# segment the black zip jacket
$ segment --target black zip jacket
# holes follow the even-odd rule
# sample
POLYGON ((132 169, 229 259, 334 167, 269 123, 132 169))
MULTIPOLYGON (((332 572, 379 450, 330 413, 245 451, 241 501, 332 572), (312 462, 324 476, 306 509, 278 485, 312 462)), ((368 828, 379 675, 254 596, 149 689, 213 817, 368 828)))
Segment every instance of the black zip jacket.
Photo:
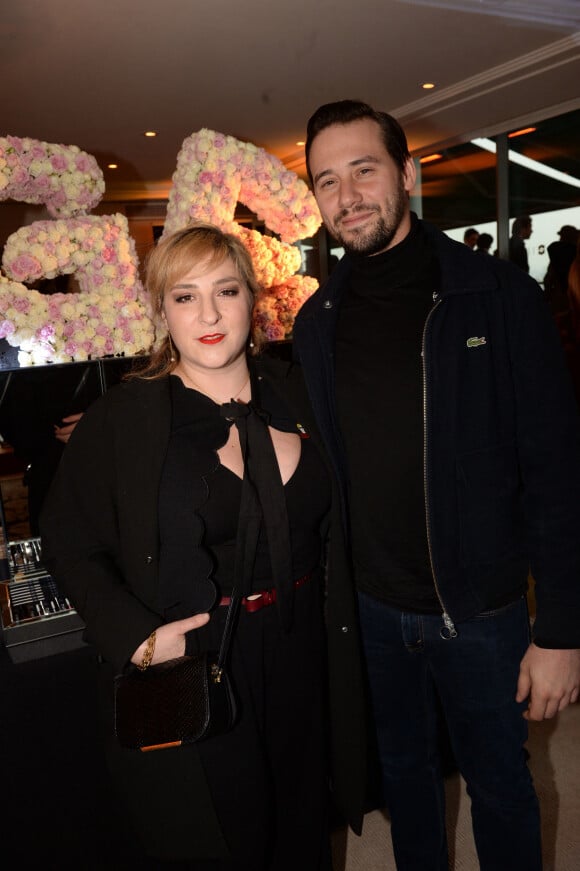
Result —
MULTIPOLYGON (((517 267, 493 257, 482 258, 429 225, 421 222, 437 253, 441 272, 441 292, 435 295, 423 336, 425 449, 424 453, 425 513, 434 580, 442 611, 455 624, 521 596, 526 591, 529 570, 535 579, 537 611, 533 638, 540 647, 580 647, 580 421, 570 379, 564 361, 561 344, 540 287, 517 267)), ((301 363, 319 428, 341 486, 344 523, 348 498, 348 466, 337 420, 334 372, 335 331, 341 296, 348 281, 350 266, 345 256, 324 286, 305 303, 297 318, 294 331, 294 349, 301 363)))

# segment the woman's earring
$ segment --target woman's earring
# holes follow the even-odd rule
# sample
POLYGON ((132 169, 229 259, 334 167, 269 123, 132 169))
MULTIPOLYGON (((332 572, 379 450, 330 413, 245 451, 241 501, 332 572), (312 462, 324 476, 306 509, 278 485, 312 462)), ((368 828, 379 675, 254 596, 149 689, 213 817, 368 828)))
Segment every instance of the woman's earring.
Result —
POLYGON ((170 362, 176 362, 175 352, 170 333, 168 333, 167 336, 169 345, 170 353, 170 362))

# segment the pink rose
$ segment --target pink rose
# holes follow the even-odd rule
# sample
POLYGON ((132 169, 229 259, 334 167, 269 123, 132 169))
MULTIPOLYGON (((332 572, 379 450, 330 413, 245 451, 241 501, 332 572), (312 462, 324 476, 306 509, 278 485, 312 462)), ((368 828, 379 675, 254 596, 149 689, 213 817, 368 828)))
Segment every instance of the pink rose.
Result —
POLYGON ((17 297, 13 303, 14 308, 19 312, 23 314, 28 314, 30 310, 31 305, 30 300, 23 297, 17 297))
POLYGON ((23 142, 21 138, 9 135, 7 139, 10 145, 18 152, 23 152, 23 142))
POLYGON ((53 169, 57 172, 62 172, 66 171, 67 167, 67 162, 65 158, 62 154, 57 154, 52 156, 50 162, 53 169))
POLYGON ((15 259, 8 267, 13 278, 19 281, 30 280, 34 280, 42 276, 42 268, 40 262, 35 258, 27 254, 22 254, 15 259))
POLYGON ((39 339, 47 341, 54 337, 55 333, 55 328, 50 324, 46 324, 37 330, 35 334, 39 339))
POLYGON ((75 165, 77 169, 81 172, 89 172, 91 168, 91 162, 88 155, 82 153, 77 155, 75 159, 75 165))
POLYGON ((17 165, 12 174, 11 181, 12 185, 21 185, 25 184, 30 181, 29 175, 25 169, 21 166, 17 165))
POLYGON ((285 335, 285 332, 282 326, 278 324, 270 324, 266 329, 266 334, 269 341, 276 341, 284 339, 285 335))

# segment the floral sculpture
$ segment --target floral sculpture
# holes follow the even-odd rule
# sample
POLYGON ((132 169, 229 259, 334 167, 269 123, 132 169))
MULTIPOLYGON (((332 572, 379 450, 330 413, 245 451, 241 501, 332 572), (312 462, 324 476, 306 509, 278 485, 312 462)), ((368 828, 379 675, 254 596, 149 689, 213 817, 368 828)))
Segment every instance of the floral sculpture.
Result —
POLYGON ((124 354, 131 356, 147 350, 155 339, 150 310, 137 274, 134 240, 129 236, 126 218, 118 214, 110 216, 86 216, 74 219, 36 222, 15 232, 7 241, 3 257, 3 269, 14 282, 0 276, 0 337, 19 347, 19 362, 21 366, 35 363, 64 362, 124 354), (48 296, 26 288, 21 282, 75 273, 82 292, 73 294, 59 293, 48 296))
POLYGON ((103 177, 94 157, 74 147, 9 136, 0 140, 0 198, 43 204, 57 220, 36 222, 13 233, 5 245, 2 264, 6 276, 0 276, 0 337, 19 349, 19 365, 78 361, 112 355, 146 353, 154 340, 154 329, 146 295, 138 276, 138 261, 125 217, 119 214, 110 216, 90 216, 85 213, 99 204, 105 189, 103 177), (25 286, 22 282, 54 277, 60 274, 74 274, 80 284, 81 293, 44 295, 25 286))
MULTIPOLYGON (((38 221, 13 233, 6 243, 2 263, 5 275, 0 275, 0 336, 19 349, 19 365, 75 361, 112 355, 147 353, 155 340, 155 329, 146 296, 138 275, 138 262, 126 220, 122 215, 92 216, 85 213, 98 204, 104 191, 103 176, 94 158, 76 148, 9 136, 0 140, 0 198, 45 204, 54 221, 38 221), (81 293, 44 295, 22 284, 61 274, 75 274, 81 293)), ((241 237, 250 252, 262 290, 257 306, 256 325, 268 341, 288 337, 299 306, 318 286, 314 279, 295 274, 301 265, 300 251, 290 243, 314 234, 322 222, 314 199, 304 183, 275 157, 253 145, 204 129, 186 139, 179 154, 164 232, 178 230, 193 220, 207 220, 241 237), (242 227, 233 220, 238 200, 250 207, 281 240, 242 227)))
POLYGON ((254 145, 209 129, 203 129, 186 138, 179 153, 167 210, 164 235, 180 229, 195 220, 209 221, 241 237, 252 257, 258 281, 264 290, 258 302, 255 324, 267 340, 281 339, 290 335, 295 314, 302 303, 317 287, 315 279, 294 275, 301 266, 301 252, 290 243, 314 235, 322 222, 314 197, 294 172, 287 170, 279 159, 254 145), (234 219, 237 202, 247 205, 281 240, 241 227, 234 219))
POLYGON ((98 204, 105 190, 104 178, 95 158, 76 147, 42 142, 28 138, 8 137, 0 139, 0 200, 10 199, 35 204, 44 203, 50 215, 54 217, 70 217, 88 212, 98 204))

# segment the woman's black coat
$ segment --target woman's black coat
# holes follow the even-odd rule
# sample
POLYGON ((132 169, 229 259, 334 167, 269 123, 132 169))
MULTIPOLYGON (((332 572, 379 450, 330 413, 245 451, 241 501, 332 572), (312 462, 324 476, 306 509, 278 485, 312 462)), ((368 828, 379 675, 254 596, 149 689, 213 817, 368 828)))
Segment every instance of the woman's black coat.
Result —
MULTIPOLYGON (((112 715, 112 677, 126 667, 134 651, 163 620, 159 586, 158 488, 170 434, 171 406, 168 379, 149 381, 135 379, 112 389, 85 413, 66 449, 42 517, 43 559, 61 590, 70 597, 86 625, 86 636, 105 661, 107 703, 102 707, 106 718, 112 715)), ((357 829, 361 829, 365 775, 365 734, 363 688, 354 597, 337 499, 333 501, 328 551, 327 613, 335 800, 341 813, 357 829)), ((173 816, 176 832, 186 820, 190 837, 206 855, 216 855, 216 846, 225 849, 195 745, 151 754, 134 754, 116 747, 111 720, 107 724, 112 767, 137 815, 149 806, 144 818, 146 834, 151 834, 156 816, 173 816)), ((256 364, 259 371, 316 439, 301 378, 292 365, 265 359, 256 364)))

